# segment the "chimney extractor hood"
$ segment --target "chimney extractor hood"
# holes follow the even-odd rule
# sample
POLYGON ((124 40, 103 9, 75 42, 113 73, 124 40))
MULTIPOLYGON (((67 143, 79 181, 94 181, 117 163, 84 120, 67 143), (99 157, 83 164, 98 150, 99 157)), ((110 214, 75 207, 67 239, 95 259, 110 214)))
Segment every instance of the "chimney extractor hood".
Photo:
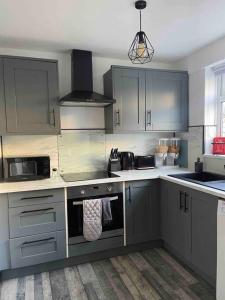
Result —
POLYGON ((92 52, 88 51, 78 50, 72 50, 72 64, 71 68, 72 74, 71 73, 72 83, 72 92, 68 94, 60 99, 60 104, 63 106, 93 106, 97 107, 107 106, 116 102, 115 99, 112 99, 100 94, 93 92, 93 88, 92 65, 92 52))

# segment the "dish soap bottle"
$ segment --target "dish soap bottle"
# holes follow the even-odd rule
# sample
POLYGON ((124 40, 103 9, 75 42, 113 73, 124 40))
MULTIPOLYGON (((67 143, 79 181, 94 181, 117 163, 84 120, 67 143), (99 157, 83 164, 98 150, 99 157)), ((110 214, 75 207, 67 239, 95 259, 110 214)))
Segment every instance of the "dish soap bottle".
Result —
POLYGON ((203 171, 203 162, 201 162, 199 157, 198 157, 196 162, 195 163, 195 172, 198 173, 202 173, 203 171))

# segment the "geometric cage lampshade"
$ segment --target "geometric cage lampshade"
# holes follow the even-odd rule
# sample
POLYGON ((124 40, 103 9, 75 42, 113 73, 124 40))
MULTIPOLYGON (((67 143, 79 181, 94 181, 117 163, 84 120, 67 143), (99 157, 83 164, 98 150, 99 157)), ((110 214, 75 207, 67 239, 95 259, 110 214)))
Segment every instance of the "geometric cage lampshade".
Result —
POLYGON ((139 31, 135 36, 135 37, 130 47, 128 54, 129 57, 133 64, 143 64, 147 63, 151 61, 154 54, 154 49, 145 32, 141 31, 139 31))

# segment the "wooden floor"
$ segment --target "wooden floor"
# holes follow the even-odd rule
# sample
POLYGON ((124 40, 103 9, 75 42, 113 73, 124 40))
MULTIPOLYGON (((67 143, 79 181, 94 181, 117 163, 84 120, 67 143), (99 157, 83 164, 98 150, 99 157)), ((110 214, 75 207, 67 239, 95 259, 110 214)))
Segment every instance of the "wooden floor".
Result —
POLYGON ((0 288, 1 300, 23 300, 43 300, 92 299, 104 299, 108 300, 113 299, 125 300, 134 299, 169 299, 173 300, 180 299, 184 300, 188 299, 205 299, 203 300, 215 299, 215 290, 197 276, 182 266, 175 260, 164 250, 160 248, 117 257, 80 265, 46 273, 37 274, 1 282, 0 288))

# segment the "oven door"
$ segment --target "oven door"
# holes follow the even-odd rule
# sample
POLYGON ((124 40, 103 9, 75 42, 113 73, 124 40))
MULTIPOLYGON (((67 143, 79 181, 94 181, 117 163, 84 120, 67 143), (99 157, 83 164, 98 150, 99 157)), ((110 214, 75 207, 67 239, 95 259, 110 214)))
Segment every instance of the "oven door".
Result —
MULTIPOLYGON (((120 194, 107 195, 92 197, 87 199, 100 199, 104 200, 104 198, 110 198, 110 204, 112 219, 111 221, 104 221, 104 210, 102 216, 102 234, 99 239, 104 239, 117 236, 122 236, 124 231, 123 228, 123 193, 118 193, 120 194)), ((86 200, 86 198, 78 198, 74 199, 68 199, 68 224, 69 244, 73 244, 87 242, 83 236, 83 200, 86 200)))

